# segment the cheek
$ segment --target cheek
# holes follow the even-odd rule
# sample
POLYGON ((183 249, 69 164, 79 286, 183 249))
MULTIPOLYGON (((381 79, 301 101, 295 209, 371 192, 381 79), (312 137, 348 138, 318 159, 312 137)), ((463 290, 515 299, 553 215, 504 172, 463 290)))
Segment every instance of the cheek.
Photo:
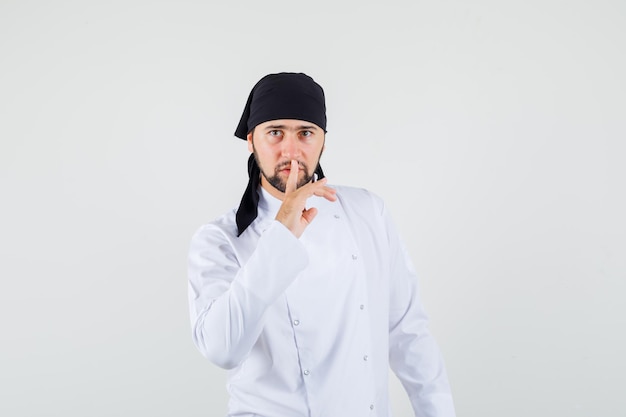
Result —
POLYGON ((256 146, 256 154, 261 163, 265 167, 273 167, 277 162, 280 158, 280 153, 271 147, 266 147, 262 146, 262 147, 256 146))
POLYGON ((323 153, 325 146, 320 146, 322 147, 317 147, 313 150, 310 153, 310 158, 316 161, 320 158, 322 153, 323 153))

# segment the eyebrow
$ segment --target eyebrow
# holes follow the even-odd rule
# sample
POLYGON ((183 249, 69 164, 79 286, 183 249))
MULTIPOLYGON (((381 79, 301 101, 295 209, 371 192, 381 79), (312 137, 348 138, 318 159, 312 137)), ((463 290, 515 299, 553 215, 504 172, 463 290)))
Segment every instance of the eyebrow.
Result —
POLYGON ((316 130, 320 129, 317 126, 313 125, 303 125, 297 126, 293 128, 289 128, 285 125, 269 125, 271 126, 266 126, 265 129, 266 131, 271 130, 277 129, 288 130, 316 130))

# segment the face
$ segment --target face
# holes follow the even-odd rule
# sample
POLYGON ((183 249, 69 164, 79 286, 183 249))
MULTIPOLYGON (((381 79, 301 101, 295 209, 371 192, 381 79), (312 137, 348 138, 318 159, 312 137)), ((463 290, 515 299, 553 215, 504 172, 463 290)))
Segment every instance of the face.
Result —
POLYGON ((291 160, 297 160, 299 165, 298 187, 310 182, 324 148, 325 133, 321 128, 312 123, 304 121, 287 119, 283 119, 260 123, 247 137, 249 150, 255 154, 256 160, 262 172, 261 185, 272 194, 276 196, 285 192, 286 184, 290 171, 291 160))

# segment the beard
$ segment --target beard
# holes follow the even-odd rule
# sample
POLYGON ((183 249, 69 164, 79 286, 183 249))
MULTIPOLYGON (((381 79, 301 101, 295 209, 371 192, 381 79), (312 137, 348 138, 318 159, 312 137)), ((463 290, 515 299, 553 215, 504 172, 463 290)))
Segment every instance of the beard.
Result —
MULTIPOLYGON (((285 194, 287 178, 283 179, 280 175, 280 171, 291 166, 291 161, 286 161, 279 164, 274 168, 274 172, 270 175, 266 172, 264 168, 260 163, 256 150, 256 149, 253 150, 256 162, 260 169, 262 174, 268 182, 271 185, 279 191, 285 194)), ((313 172, 310 171, 308 166, 304 162, 298 161, 299 168, 304 174, 302 178, 297 181, 297 189, 312 181, 313 176, 313 172)), ((321 151, 316 165, 318 164, 321 157, 321 151)))

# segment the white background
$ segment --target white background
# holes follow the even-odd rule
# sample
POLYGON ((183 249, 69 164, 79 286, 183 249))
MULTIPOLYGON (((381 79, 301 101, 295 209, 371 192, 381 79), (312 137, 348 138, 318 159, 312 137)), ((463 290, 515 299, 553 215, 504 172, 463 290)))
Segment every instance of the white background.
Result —
MULTIPOLYGON (((237 204, 246 183, 247 146, 232 136, 251 86, 267 72, 302 71, 314 77, 326 90, 329 124, 323 167, 331 183, 365 187, 385 198, 421 276, 425 303, 446 361, 459 416, 496 417, 558 416, 619 417, 626 415, 626 306, 626 98, 626 3, 622 1, 406 1, 402 2, 202 1, 0 1, 0 416, 218 416, 226 413, 225 373, 204 360, 192 345, 186 298, 186 254, 193 231, 237 204)), ((393 379, 392 396, 397 417, 412 415, 399 384, 393 379)))

